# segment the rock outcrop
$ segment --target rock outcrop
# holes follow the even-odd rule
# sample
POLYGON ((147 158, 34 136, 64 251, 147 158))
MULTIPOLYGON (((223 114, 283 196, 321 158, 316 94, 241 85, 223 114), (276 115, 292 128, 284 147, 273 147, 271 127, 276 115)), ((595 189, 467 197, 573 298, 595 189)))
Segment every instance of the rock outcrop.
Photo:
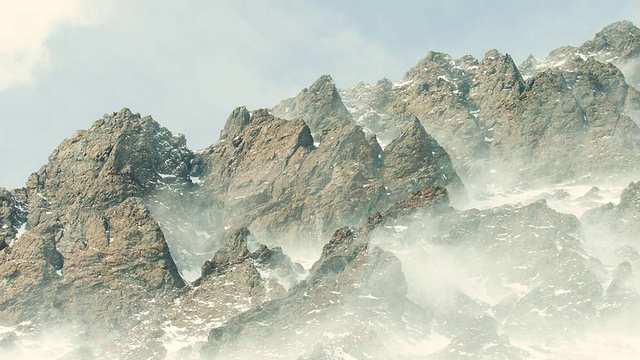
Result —
POLYGON ((454 193, 459 194, 464 192, 462 183, 453 167, 451 160, 443 148, 424 129, 417 118, 413 118, 402 130, 400 134, 386 147, 382 155, 381 173, 387 190, 390 194, 390 201, 394 202, 406 199, 408 195, 417 191, 428 185, 448 185, 454 193))
MULTIPOLYGON (((436 306, 435 315, 443 327, 439 331, 461 339, 470 337, 469 331, 479 326, 499 333, 503 332, 512 337, 531 341, 542 339, 551 334, 565 335, 571 331, 580 332, 588 328, 596 320, 604 290, 599 280, 600 266, 597 260, 588 256, 583 244, 580 224, 574 216, 561 214, 549 208, 543 200, 527 206, 505 206, 483 211, 471 210, 462 212, 440 208, 440 211, 415 210, 399 215, 385 214, 377 221, 378 225, 368 234, 375 244, 399 254, 408 279, 410 289, 414 288, 420 300, 412 299, 425 306, 436 306), (428 290, 421 282, 433 271, 442 272, 442 276, 463 277, 480 282, 474 286, 464 282, 455 284, 438 284, 442 281, 435 277, 428 290), (480 323, 471 324, 488 311, 494 314, 480 323), (483 295, 478 295, 476 286, 481 286, 483 295), (442 262, 442 258, 451 260, 454 264, 442 262), (468 327, 458 325, 471 321, 468 327), (458 275, 445 274, 450 270, 458 275)), ((478 349, 460 347, 461 352, 478 353, 478 349)), ((464 341, 469 346, 482 346, 464 341)))
MULTIPOLYGON (((521 68, 526 74, 526 82, 510 56, 491 49, 480 62, 468 56, 455 60, 446 54, 431 52, 406 74, 402 80, 390 86, 384 80, 375 85, 360 84, 341 92, 345 102, 363 127, 379 136, 383 143, 389 143, 413 117, 417 117, 430 135, 434 137, 450 156, 457 171, 465 179, 495 181, 556 182, 623 173, 628 177, 637 172, 640 155, 640 131, 636 123, 640 109, 640 94, 625 82, 625 77, 619 69, 596 56, 568 56, 554 66, 540 67, 535 59, 530 59, 521 68)), ((599 34, 589 47, 604 49, 623 58, 633 57, 638 29, 629 23, 621 23, 599 34)))
POLYGON ((0 275, 2 290, 0 297, 1 320, 5 325, 27 321, 62 321, 71 320, 89 325, 85 330, 99 334, 131 326, 133 314, 144 311, 148 301, 155 301, 184 285, 173 261, 161 230, 141 198, 163 184, 163 174, 173 174, 177 181, 187 182, 191 153, 186 149, 184 137, 175 136, 148 117, 143 118, 126 109, 97 121, 88 131, 80 131, 60 145, 49 158, 49 163, 31 176, 27 184, 29 202, 25 233, 1 254, 0 275))
MULTIPOLYGON (((212 357, 233 357, 241 354, 271 358, 327 359, 337 355, 365 358, 385 359, 423 357, 446 359, 470 353, 514 359, 521 359, 525 352, 510 345, 507 337, 501 335, 498 323, 490 317, 477 317, 484 312, 480 306, 467 300, 470 313, 461 313, 462 306, 446 312, 428 305, 414 303, 408 296, 407 281, 403 274, 406 270, 395 255, 371 243, 383 231, 400 219, 406 220, 425 215, 451 214, 445 189, 430 186, 412 195, 410 200, 398 203, 383 214, 374 215, 360 231, 347 227, 337 230, 310 271, 308 277, 281 299, 265 303, 231 319, 223 325, 211 330, 202 355, 212 357), (450 338, 439 353, 429 346, 419 347, 420 342, 429 341, 434 331, 440 334, 446 333, 450 338), (275 354, 269 344, 278 343, 278 350, 275 354)), ((420 279, 411 279, 410 284, 420 279)))
POLYGON ((529 77, 550 68, 565 66, 565 62, 570 62, 577 58, 584 60, 592 58, 602 63, 610 63, 616 66, 624 73, 627 83, 640 90, 640 75, 637 70, 637 66, 640 60, 640 30, 632 22, 624 20, 614 23, 605 27, 590 40, 578 47, 570 46, 561 47, 550 52, 546 59, 542 61, 531 56, 518 68, 529 77))
POLYGON ((3 188, 0 188, 0 251, 8 247, 20 234, 20 229, 26 222, 27 217, 26 192, 22 189, 18 189, 11 192, 3 188), (24 200, 19 200, 21 196, 24 200), (13 194, 16 193, 17 197, 13 194))
POLYGON ((617 238, 621 246, 625 241, 634 244, 639 244, 640 224, 640 181, 638 182, 631 182, 622 193, 618 204, 609 203, 600 207, 587 211, 582 217, 582 221, 588 225, 608 232, 610 236, 617 238))
POLYGON ((314 138, 321 141, 323 135, 323 131, 335 126, 342 126, 350 124, 353 120, 351 115, 343 103, 333 80, 329 75, 323 75, 312 84, 308 89, 304 89, 294 98, 284 100, 271 109, 271 113, 280 118, 287 119, 302 118, 309 127, 314 138))
POLYGON ((334 349, 334 338, 339 333, 338 342, 353 342, 341 350, 349 355, 385 358, 379 350, 384 348, 379 342, 393 341, 383 335, 394 329, 404 328, 403 315, 412 309, 406 298, 406 284, 397 258, 391 254, 358 239, 354 230, 346 227, 336 231, 330 242, 323 249, 321 258, 314 264, 307 279, 292 289, 284 298, 262 304, 232 319, 222 326, 215 328, 209 333, 208 342, 204 349, 204 355, 211 357, 247 354, 247 344, 252 343, 250 352, 252 356, 296 358, 296 354, 306 354, 312 358, 319 356, 319 348, 334 349), (278 350, 275 354, 270 344, 278 342, 278 350))
POLYGON ((292 263, 290 258, 279 248, 270 249, 256 241, 247 228, 241 228, 234 231, 224 246, 217 251, 213 257, 203 265, 201 277, 188 286, 177 292, 166 305, 153 307, 147 313, 139 315, 140 323, 133 328, 122 334, 121 339, 100 353, 101 358, 135 359, 152 358, 197 358, 199 348, 206 339, 211 328, 219 326, 231 318, 269 301, 285 297, 287 289, 299 282, 298 277, 304 275, 301 265, 292 263))
MULTIPOLYGON (((381 149, 375 138, 368 138, 359 126, 350 124, 329 127, 323 131, 323 141, 316 147, 309 127, 301 119, 285 120, 274 117, 264 109, 252 112, 248 123, 237 134, 225 130, 225 138, 202 153, 203 182, 200 194, 223 211, 218 214, 217 230, 232 227, 237 224, 249 227, 262 238, 283 240, 304 237, 312 244, 329 235, 335 228, 345 224, 359 226, 375 211, 383 211, 395 201, 405 199, 411 192, 428 185, 449 186, 454 196, 463 197, 464 188, 445 151, 429 136, 418 122, 412 122, 387 150, 381 149)), ((237 114, 243 110, 236 110, 229 121, 235 123, 237 114)))

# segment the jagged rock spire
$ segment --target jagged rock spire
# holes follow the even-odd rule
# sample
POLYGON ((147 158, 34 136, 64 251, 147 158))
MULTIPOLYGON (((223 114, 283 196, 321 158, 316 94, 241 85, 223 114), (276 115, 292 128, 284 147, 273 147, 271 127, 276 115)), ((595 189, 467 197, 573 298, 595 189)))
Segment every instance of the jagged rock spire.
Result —
POLYGON ((311 130, 313 137, 318 141, 322 136, 322 131, 334 126, 342 126, 350 124, 353 121, 351 115, 343 103, 339 93, 333 80, 330 75, 323 75, 314 82, 308 89, 304 89, 294 98, 284 100, 270 110, 275 115, 285 119, 302 118, 307 124, 311 130))

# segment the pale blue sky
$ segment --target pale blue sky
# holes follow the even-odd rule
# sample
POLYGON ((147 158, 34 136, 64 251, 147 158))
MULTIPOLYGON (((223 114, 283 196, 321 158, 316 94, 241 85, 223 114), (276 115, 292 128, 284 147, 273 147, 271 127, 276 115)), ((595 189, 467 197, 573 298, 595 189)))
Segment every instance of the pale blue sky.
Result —
POLYGON ((339 87, 347 87, 359 81, 374 82, 383 77, 396 81, 430 50, 446 52, 456 57, 468 54, 481 58, 486 51, 493 48, 512 55, 518 63, 530 53, 542 58, 551 50, 562 45, 580 45, 609 23, 625 19, 638 23, 639 8, 637 0, 550 0, 524 1, 400 0, 392 1, 338 0, 208 1, 106 0, 102 1, 74 0, 0 0, 4 14, 0 15, 0 31, 10 37, 0 40, 0 56, 14 61, 0 61, 0 185, 10 188, 22 186, 29 175, 45 163, 48 156, 61 141, 80 129, 86 129, 103 114, 127 107, 144 115, 150 115, 172 131, 185 133, 192 149, 200 149, 214 142, 228 115, 236 106, 245 105, 252 109, 271 106, 284 98, 293 96, 321 75, 331 74, 339 87))

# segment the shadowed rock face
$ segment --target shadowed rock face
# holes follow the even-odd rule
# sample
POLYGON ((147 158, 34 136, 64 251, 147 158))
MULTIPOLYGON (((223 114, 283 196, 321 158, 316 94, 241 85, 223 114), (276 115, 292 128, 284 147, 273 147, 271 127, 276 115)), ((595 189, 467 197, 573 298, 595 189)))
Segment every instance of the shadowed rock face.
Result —
POLYGON ((416 117, 404 127, 399 135, 385 148, 382 158, 382 177, 387 185, 387 190, 392 194, 390 200, 394 202, 406 199, 407 195, 415 192, 430 184, 448 185, 456 195, 463 191, 462 183, 454 169, 448 154, 444 150, 424 129, 416 117))
MULTIPOLYGON (((301 119, 287 120, 276 118, 264 110, 253 111, 247 125, 236 133, 225 132, 225 138, 205 151, 201 156, 205 181, 200 192, 201 196, 224 210, 217 230, 242 223, 261 236, 279 239, 306 237, 312 242, 321 239, 343 224, 361 225, 374 211, 387 209, 394 201, 405 199, 410 193, 427 185, 449 186, 456 197, 464 193, 464 188, 452 165, 448 155, 417 121, 411 122, 386 150, 382 150, 374 138, 367 138, 359 126, 350 124, 329 127, 323 131, 323 140, 316 147, 307 124, 301 119)), ((236 123, 236 114, 243 114, 240 108, 229 119, 229 123, 236 123)))
POLYGON ((91 324, 91 331, 99 332, 130 325, 132 314, 143 311, 146 300, 156 299, 184 285, 170 254, 162 232, 140 198, 162 184, 162 174, 174 174, 176 179, 186 181, 191 154, 185 146, 185 138, 174 136, 149 117, 143 118, 125 109, 97 121, 89 130, 79 132, 62 143, 53 153, 48 164, 30 177, 27 188, 29 202, 26 232, 0 255, 0 277, 3 291, 0 295, 1 318, 4 324, 36 319, 52 321, 70 319, 91 324))

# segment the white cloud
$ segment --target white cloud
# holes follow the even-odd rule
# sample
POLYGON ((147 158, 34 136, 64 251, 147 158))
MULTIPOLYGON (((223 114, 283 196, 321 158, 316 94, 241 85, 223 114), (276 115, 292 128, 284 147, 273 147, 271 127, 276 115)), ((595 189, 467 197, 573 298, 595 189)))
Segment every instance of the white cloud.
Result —
POLYGON ((99 4, 90 3, 80 0, 0 0, 0 47, 0 90, 4 90, 13 86, 31 84, 35 80, 35 76, 38 70, 47 68, 50 63, 50 56, 47 46, 46 41, 56 30, 65 25, 78 26, 87 26, 97 23, 101 17, 108 12, 108 2, 104 1, 99 4))

